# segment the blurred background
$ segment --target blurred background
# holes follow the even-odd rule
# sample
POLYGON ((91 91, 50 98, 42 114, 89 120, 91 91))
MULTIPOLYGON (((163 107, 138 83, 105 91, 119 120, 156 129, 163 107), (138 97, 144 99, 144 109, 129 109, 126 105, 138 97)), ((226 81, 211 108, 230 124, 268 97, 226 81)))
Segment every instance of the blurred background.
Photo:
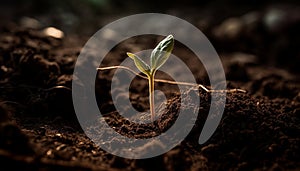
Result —
POLYGON ((265 0, 267 1, 249 0, 242 1, 234 0, 187 0, 183 1, 175 0, 168 0, 164 1, 158 0, 145 1, 133 0, 59 0, 2 0, 0 3, 0 27, 6 27, 13 24, 16 27, 26 27, 34 29, 42 29, 48 27, 54 27, 62 31, 65 35, 90 36, 103 26, 119 18, 138 13, 155 12, 170 14, 186 20, 198 27, 209 39, 213 44, 219 53, 241 52, 255 55, 260 62, 273 66, 280 66, 292 72, 299 72, 298 66, 300 55, 299 50, 300 10, 299 1, 295 0, 277 1, 265 0))

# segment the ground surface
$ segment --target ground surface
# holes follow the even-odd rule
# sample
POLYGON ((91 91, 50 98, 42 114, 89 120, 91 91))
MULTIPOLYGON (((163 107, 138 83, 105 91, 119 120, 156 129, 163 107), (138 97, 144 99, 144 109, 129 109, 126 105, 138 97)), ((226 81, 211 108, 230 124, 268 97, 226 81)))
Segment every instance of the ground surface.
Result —
MULTIPOLYGON (((201 106, 196 123, 191 132, 183 142, 165 154, 149 159, 137 160, 120 158, 107 153, 95 145, 83 132, 78 123, 72 106, 71 85, 74 63, 87 38, 71 35, 61 39, 48 36, 40 29, 31 29, 15 24, 10 24, 1 28, 0 46, 0 159, 2 167, 10 168, 9 170, 142 170, 300 170, 300 146, 300 89, 298 63, 299 65, 299 50, 296 46, 299 39, 293 35, 299 28, 299 19, 286 24, 286 28, 270 29, 269 27, 261 28, 261 21, 253 22, 250 28, 241 18, 231 20, 224 20, 228 23, 233 22, 241 29, 235 32, 226 31, 226 22, 216 25, 206 33, 212 38, 212 42, 219 50, 226 74, 228 88, 243 88, 247 93, 238 92, 228 93, 225 111, 218 129, 208 142, 202 145, 198 145, 198 139, 210 105, 210 94, 202 90, 191 90, 186 92, 186 99, 193 95, 199 96, 201 100, 201 106)), ((99 108, 105 115, 107 123, 122 135, 140 138, 155 136, 168 128, 176 119, 178 107, 177 87, 163 84, 156 84, 156 87, 165 93, 167 98, 166 109, 162 114, 156 125, 148 124, 140 126, 126 120, 116 113, 109 92, 111 80, 114 71, 106 71, 97 75, 96 90, 99 108)), ((102 66, 118 65, 125 56, 125 51, 134 51, 154 46, 160 39, 156 37, 138 37, 124 42, 113 49, 102 66)), ((136 77, 130 88, 130 99, 133 106, 140 112, 145 112, 149 109, 147 93, 147 81, 136 77)), ((187 60, 192 54, 179 44, 174 50, 176 54, 186 60, 188 65, 196 76, 197 82, 207 85, 208 79, 204 70, 200 69, 201 63, 187 60)), ((184 110, 190 110, 193 106, 192 102, 189 106, 183 106, 184 110)), ((169 78, 163 74, 158 74, 158 77, 169 78)), ((119 99, 125 98, 120 95, 119 99)))

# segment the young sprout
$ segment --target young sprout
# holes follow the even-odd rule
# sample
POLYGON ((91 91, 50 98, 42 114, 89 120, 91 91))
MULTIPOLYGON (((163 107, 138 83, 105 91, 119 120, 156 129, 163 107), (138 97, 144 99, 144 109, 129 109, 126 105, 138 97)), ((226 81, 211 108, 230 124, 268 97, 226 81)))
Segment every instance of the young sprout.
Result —
POLYGON ((128 52, 127 53, 128 56, 133 59, 136 66, 140 71, 146 75, 148 80, 149 86, 149 96, 150 110, 152 123, 155 119, 155 114, 154 93, 154 81, 155 81, 154 77, 157 70, 166 62, 169 57, 174 46, 174 39, 172 35, 169 35, 158 44, 152 52, 150 58, 150 66, 147 64, 140 58, 136 55, 132 53, 128 52))
POLYGON ((166 61, 169 57, 174 46, 174 39, 172 35, 169 35, 158 44, 152 52, 150 58, 150 66, 146 63, 140 58, 136 55, 132 53, 128 52, 127 53, 128 56, 133 59, 136 66, 140 71, 146 75, 146 76, 140 74, 127 67, 123 66, 115 66, 103 67, 97 68, 97 70, 104 71, 104 70, 117 69, 123 69, 127 70, 140 77, 144 79, 148 79, 149 85, 149 98, 151 118, 152 122, 155 120, 155 116, 154 95, 154 82, 157 82, 178 85, 189 86, 193 87, 197 89, 201 88, 202 89, 208 93, 224 92, 229 93, 239 92, 246 93, 246 91, 242 89, 217 90, 209 89, 204 86, 205 85, 185 82, 178 82, 169 80, 157 79, 154 78, 156 72, 166 61))

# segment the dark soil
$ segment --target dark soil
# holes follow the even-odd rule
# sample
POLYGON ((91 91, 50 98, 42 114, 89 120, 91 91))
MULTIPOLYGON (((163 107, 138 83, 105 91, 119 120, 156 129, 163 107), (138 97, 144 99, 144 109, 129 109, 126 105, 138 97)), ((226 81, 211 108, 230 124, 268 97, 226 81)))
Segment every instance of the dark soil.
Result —
MULTIPOLYGON (((296 37, 299 27, 299 19, 295 19, 283 28, 272 30, 262 27, 261 21, 254 22, 250 27, 243 25, 241 30, 235 33, 226 32, 226 22, 237 22, 232 20, 226 20, 218 25, 210 25, 214 31, 204 30, 211 39, 219 52, 225 69, 228 89, 233 88, 245 89, 247 93, 237 92, 227 93, 226 107, 221 121, 214 135, 203 145, 198 145, 198 139, 207 116, 210 105, 210 94, 200 89, 186 91, 184 98, 189 98, 194 95, 200 96, 201 105, 195 125, 187 138, 170 151, 162 155, 153 158, 140 160, 126 159, 109 154, 95 145, 83 132, 77 120, 73 107, 71 85, 74 66, 78 55, 87 38, 73 35, 69 35, 64 38, 55 38, 48 36, 40 29, 32 29, 15 24, 10 24, 1 28, 0 37, 0 152, 1 168, 10 168, 6 170, 146 170, 300 170, 300 94, 299 71, 299 41, 296 37)), ((160 111, 161 117, 153 124, 137 124, 125 119, 116 112, 110 94, 110 84, 114 70, 99 72, 96 82, 96 91, 99 108, 104 115, 108 124, 121 134, 129 137, 144 138, 156 136, 168 129, 177 118, 179 105, 178 86, 156 83, 156 88, 164 92, 167 98, 166 110, 160 111)), ((114 48, 107 56, 102 65, 106 66, 117 65, 125 58, 125 52, 140 49, 153 48, 160 38, 155 36, 142 36, 127 40, 114 48)), ((130 100, 135 109, 141 112, 147 112, 149 106, 147 81, 136 76, 130 87, 130 100)), ((208 78, 199 61, 189 60, 193 55, 188 49, 178 43, 173 52, 182 57, 193 72, 197 81, 202 84, 208 85, 208 78)), ((166 73, 157 73, 160 78, 170 79, 166 73)), ((183 106, 184 110, 189 110, 193 105, 192 101, 189 106, 183 106)), ((120 101, 125 97, 119 96, 120 101)))

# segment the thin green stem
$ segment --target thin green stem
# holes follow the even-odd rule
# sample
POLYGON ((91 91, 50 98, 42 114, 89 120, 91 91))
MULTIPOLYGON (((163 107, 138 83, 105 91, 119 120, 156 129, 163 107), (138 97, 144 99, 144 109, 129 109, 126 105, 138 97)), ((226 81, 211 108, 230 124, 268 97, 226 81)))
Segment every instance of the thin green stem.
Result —
POLYGON ((149 101, 150 107, 151 121, 153 122, 155 119, 155 108, 154 93, 154 74, 152 74, 148 76, 149 86, 149 101))
POLYGON ((200 88, 201 88, 207 92, 211 93, 224 92, 241 92, 246 93, 246 91, 241 89, 237 89, 221 90, 210 90, 208 89, 204 86, 200 84, 197 84, 185 82, 179 82, 168 80, 156 79, 154 78, 155 72, 156 71, 148 75, 147 73, 147 77, 143 76, 129 68, 124 66, 111 66, 109 67, 101 67, 96 69, 99 70, 104 70, 117 69, 119 68, 127 70, 142 78, 147 79, 148 79, 149 85, 149 101, 150 107, 151 121, 154 122, 156 116, 155 111, 154 91, 154 83, 157 82, 172 84, 182 85, 195 87, 200 88))

